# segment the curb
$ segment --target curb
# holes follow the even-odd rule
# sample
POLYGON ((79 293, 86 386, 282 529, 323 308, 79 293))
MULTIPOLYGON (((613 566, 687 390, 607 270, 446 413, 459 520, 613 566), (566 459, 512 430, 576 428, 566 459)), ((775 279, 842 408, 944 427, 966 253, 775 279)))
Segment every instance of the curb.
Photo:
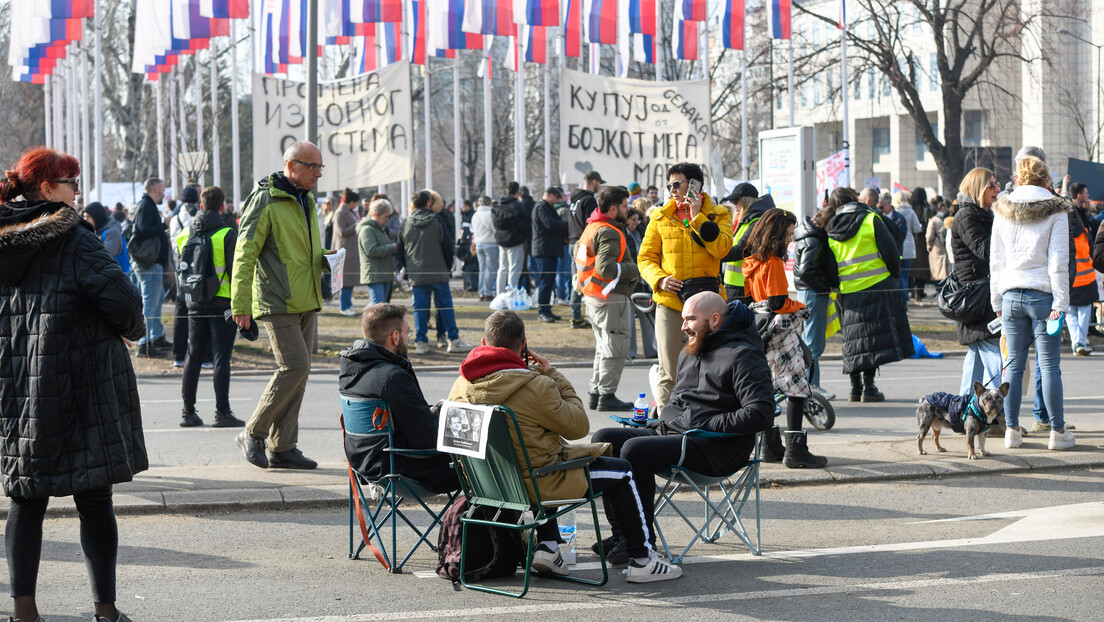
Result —
MULTIPOLYGON (((1011 472, 1041 472, 1104 467, 1104 453, 1094 450, 1064 452, 1059 456, 1040 454, 1017 456, 993 456, 973 461, 953 459, 894 463, 875 463, 811 470, 793 470, 770 466, 761 471, 760 487, 769 488, 952 478, 1011 472)), ((225 513, 255 510, 287 510, 348 507, 348 483, 335 485, 307 486, 287 486, 275 488, 224 489, 181 491, 118 493, 114 495, 115 514, 131 516, 209 513, 225 513)), ((51 516, 73 516, 76 512, 72 497, 54 498, 46 513, 51 516)), ((0 509, 0 518, 7 518, 8 508, 0 509)))

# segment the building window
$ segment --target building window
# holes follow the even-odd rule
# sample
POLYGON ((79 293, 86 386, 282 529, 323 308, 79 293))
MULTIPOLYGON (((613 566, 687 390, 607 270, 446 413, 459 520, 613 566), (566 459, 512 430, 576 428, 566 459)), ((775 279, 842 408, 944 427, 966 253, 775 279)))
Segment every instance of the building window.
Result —
POLYGON ((853 99, 857 101, 861 99, 862 73, 857 73, 849 77, 853 82, 853 99))
POLYGON ((807 97, 808 93, 808 80, 807 78, 801 82, 799 89, 800 100, 800 104, 803 108, 808 106, 808 101, 807 97))
POLYGON ((983 124, 982 111, 965 111, 963 122, 964 129, 963 134, 963 145, 969 147, 980 147, 982 142, 982 134, 983 124))
POLYGON ((930 89, 933 93, 938 90, 939 80, 939 72, 937 55, 933 52, 930 56, 930 89))
POLYGON ((867 72, 868 80, 868 99, 873 100, 875 97, 875 72, 873 68, 869 68, 867 72))
POLYGON ((835 81, 834 70, 830 68, 826 73, 826 99, 833 101, 835 100, 835 81))
POLYGON ((818 105, 822 103, 821 82, 821 75, 817 74, 814 78, 813 91, 813 97, 814 105, 818 105))
MULTIPOLYGON (((915 160, 919 162, 923 161, 928 151, 927 147, 923 140, 922 133, 918 127, 915 131, 915 160)), ((931 123, 933 134, 938 138, 939 132, 937 123, 931 123)))
POLYGON ((913 75, 913 87, 919 92, 921 88, 923 73, 921 62, 918 57, 913 57, 912 67, 913 75))
MULTIPOLYGON (((777 89, 775 93, 775 106, 776 110, 781 110, 783 106, 783 92, 781 89, 777 89)), ((788 91, 786 94, 788 95, 788 91)))
POLYGON ((884 128, 874 127, 872 134, 872 161, 875 163, 879 162, 882 157, 890 155, 890 132, 889 128, 884 128))
POLYGON ((890 96, 890 84, 887 76, 884 73, 881 80, 882 84, 882 96, 886 97, 890 96))

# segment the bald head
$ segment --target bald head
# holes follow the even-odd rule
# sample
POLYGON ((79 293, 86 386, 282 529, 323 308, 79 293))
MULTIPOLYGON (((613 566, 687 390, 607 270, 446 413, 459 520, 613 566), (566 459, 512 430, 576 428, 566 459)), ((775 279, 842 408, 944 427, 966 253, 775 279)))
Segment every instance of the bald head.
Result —
POLYGON ((698 317, 707 318, 715 314, 720 316, 722 321, 727 317, 728 311, 727 305, 724 299, 716 292, 706 291, 695 295, 689 298, 684 305, 683 317, 690 313, 698 317))
POLYGON ((308 141, 297 141, 290 144, 283 154, 284 163, 296 159, 305 159, 304 156, 311 155, 317 155, 320 159, 321 153, 317 146, 308 141))
POLYGON ((307 141, 295 141, 284 151, 284 173, 294 186, 302 190, 312 190, 316 187, 318 180, 322 175, 323 163, 321 152, 317 146, 307 141))
POLYGON ((717 292, 702 292, 691 297, 685 302, 682 313, 683 322, 682 328, 687 337, 686 351, 692 355, 697 355, 702 351, 706 338, 713 332, 720 329, 728 315, 728 308, 723 298, 717 292))
POLYGON ((862 190, 859 195, 859 201, 871 207, 877 206, 878 200, 878 193, 874 188, 867 187, 862 190))

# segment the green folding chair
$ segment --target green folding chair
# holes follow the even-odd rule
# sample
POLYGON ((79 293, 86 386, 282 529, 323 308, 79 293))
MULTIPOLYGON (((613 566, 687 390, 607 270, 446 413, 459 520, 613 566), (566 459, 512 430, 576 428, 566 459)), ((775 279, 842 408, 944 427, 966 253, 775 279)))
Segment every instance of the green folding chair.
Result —
POLYGON ((349 559, 356 559, 366 547, 389 572, 399 574, 406 563, 423 543, 436 552, 435 542, 428 539, 460 492, 447 493, 444 507, 435 512, 425 500, 438 494, 427 490, 414 480, 403 476, 396 470, 395 459, 397 455, 413 458, 427 459, 440 455, 436 449, 408 449, 395 447, 389 407, 385 400, 349 398, 341 396, 342 424, 349 477, 349 559), (388 474, 373 482, 352 466, 364 452, 381 446, 389 459, 388 474), (400 559, 398 533, 405 524, 418 538, 400 559), (419 527, 407 513, 420 508, 427 513, 430 520, 428 527, 419 527), (373 505, 363 492, 362 484, 375 484, 381 489, 378 501, 373 505), (356 542, 357 522, 360 529, 360 543, 356 542), (385 538, 384 532, 389 529, 391 538, 385 538))
MULTIPOLYGON (((462 531, 460 573, 462 586, 470 589, 520 598, 526 594, 530 585, 531 564, 535 549, 537 527, 585 505, 590 505, 597 542, 602 543, 596 501, 601 494, 593 492, 588 465, 593 461, 592 457, 581 458, 538 469, 532 467, 527 451, 521 443, 523 463, 519 463, 511 437, 522 439, 520 427, 512 410, 504 406, 496 406, 485 425, 489 425, 486 456, 482 459, 457 454, 454 462, 468 502, 468 510, 460 516, 462 531), (529 533, 522 590, 515 592, 464 581, 468 526, 472 523, 529 533), (587 482, 587 493, 584 498, 546 500, 541 497, 536 479, 548 473, 583 467, 587 482), (475 508, 491 508, 495 513, 490 521, 473 518, 475 508), (536 503, 530 501, 525 482, 531 483, 536 493, 536 503), (501 517, 505 510, 511 515, 521 514, 517 523, 501 517)), ((568 576, 548 576, 560 580, 598 586, 606 585, 608 574, 604 551, 600 549, 602 576, 600 581, 568 576)))
POLYGON ((762 433, 756 434, 754 450, 749 462, 732 473, 721 476, 706 476, 683 467, 689 438, 730 438, 742 435, 693 430, 683 433, 681 454, 678 463, 656 474, 666 481, 657 497, 654 515, 654 526, 668 558, 675 564, 680 563, 697 541, 715 542, 731 530, 750 550, 753 555, 761 555, 759 486, 761 461, 760 456, 762 433), (668 509, 676 513, 695 533, 681 553, 673 556, 661 526, 661 513, 668 509), (696 492, 704 505, 703 521, 698 525, 675 501, 675 495, 685 486, 696 492), (755 526, 753 540, 740 514, 749 502, 753 505, 755 526), (719 499, 714 501, 709 490, 715 487, 719 490, 719 499))

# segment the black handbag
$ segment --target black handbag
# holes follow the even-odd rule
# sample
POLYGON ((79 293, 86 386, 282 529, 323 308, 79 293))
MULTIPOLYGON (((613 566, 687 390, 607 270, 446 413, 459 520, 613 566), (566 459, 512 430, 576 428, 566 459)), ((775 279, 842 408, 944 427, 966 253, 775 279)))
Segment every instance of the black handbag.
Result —
POLYGON ((937 303, 940 312, 949 319, 966 324, 975 323, 986 318, 988 309, 990 305, 990 282, 989 277, 963 282, 952 275, 945 282, 937 296, 937 303))
POLYGON ((148 269, 157 262, 160 255, 160 251, 161 237, 152 237, 139 240, 132 237, 128 242, 127 248, 130 255, 141 269, 148 269))
POLYGON ((683 281, 682 287, 677 293, 679 300, 684 302, 689 298, 699 293, 707 291, 711 291, 715 293, 719 292, 719 280, 715 277, 695 277, 683 281))

